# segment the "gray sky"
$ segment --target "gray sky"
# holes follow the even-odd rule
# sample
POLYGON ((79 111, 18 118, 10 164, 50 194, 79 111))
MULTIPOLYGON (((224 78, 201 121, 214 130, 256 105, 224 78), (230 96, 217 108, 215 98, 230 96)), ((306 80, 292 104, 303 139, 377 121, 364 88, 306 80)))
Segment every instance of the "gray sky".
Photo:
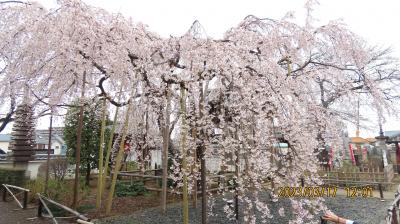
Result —
MULTIPOLYGON (((141 22, 148 25, 149 29, 165 37, 170 35, 179 36, 185 33, 194 20, 199 20, 208 35, 215 38, 221 38, 226 30, 236 25, 246 16, 250 14, 263 18, 267 17, 278 19, 283 17, 287 12, 292 11, 300 24, 304 21, 305 12, 304 8, 305 0, 248 0, 244 1, 226 0, 170 0, 166 1, 158 0, 84 0, 89 4, 114 12, 119 12, 128 17, 132 17, 135 22, 141 22)), ((398 25, 400 18, 400 0, 321 0, 314 8, 313 16, 317 19, 317 24, 323 24, 333 20, 341 19, 353 31, 367 40, 370 44, 393 48, 395 56, 400 57, 400 32, 398 25)), ((385 130, 400 129, 400 119, 392 117, 383 125, 385 130)), ((361 130, 361 136, 377 136, 378 130, 373 131, 361 130)), ((54 0, 40 0, 41 3, 48 7, 54 6, 54 0)), ((43 128, 47 126, 46 118, 38 122, 39 127, 43 128)), ((364 111, 370 118, 375 120, 373 113, 364 111)), ((349 127, 350 136, 354 133, 354 127, 349 127)))

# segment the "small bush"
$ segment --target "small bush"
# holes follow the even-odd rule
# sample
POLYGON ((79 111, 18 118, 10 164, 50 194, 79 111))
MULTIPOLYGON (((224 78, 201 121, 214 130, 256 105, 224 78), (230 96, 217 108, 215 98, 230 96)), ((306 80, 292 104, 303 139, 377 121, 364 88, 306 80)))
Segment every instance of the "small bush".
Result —
POLYGON ((133 171, 138 169, 138 165, 136 161, 130 161, 126 162, 126 170, 129 171, 133 171))
POLYGON ((23 187, 25 183, 26 179, 25 174, 25 170, 11 169, 7 169, 1 168, 0 171, 0 187, 2 184, 6 184, 13 185, 23 187))
POLYGON ((134 196, 143 195, 148 192, 147 191, 143 183, 144 182, 134 182, 131 184, 126 184, 118 182, 116 185, 116 191, 115 189, 116 196, 121 197, 134 196))
MULTIPOLYGON (((62 204, 69 205, 73 197, 73 180, 61 180, 63 181, 53 179, 49 179, 48 186, 48 191, 46 197, 62 204)), ((45 186, 45 178, 37 178, 36 180, 32 180, 27 182, 25 186, 26 188, 31 190, 30 195, 30 201, 33 202, 37 199, 37 193, 43 193, 45 186)), ((79 196, 84 199, 88 193, 89 189, 84 183, 84 178, 81 178, 79 186, 80 186, 79 192, 79 196)))
MULTIPOLYGON (((60 156, 56 156, 49 161, 49 170, 50 176, 51 176, 55 179, 61 181, 66 177, 69 171, 68 169, 69 167, 69 163, 67 159, 60 156)), ((45 177, 47 168, 47 163, 43 163, 39 168, 39 175, 43 177, 45 177)))

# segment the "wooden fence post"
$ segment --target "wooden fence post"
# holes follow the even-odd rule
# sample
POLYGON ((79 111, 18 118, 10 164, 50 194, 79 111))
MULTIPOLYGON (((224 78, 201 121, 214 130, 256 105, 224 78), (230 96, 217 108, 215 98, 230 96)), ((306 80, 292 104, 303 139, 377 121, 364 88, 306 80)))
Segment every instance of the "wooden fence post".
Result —
POLYGON ((28 191, 24 191, 23 205, 23 209, 26 209, 27 208, 28 200, 28 191))
POLYGON ((382 184, 380 183, 379 182, 378 187, 380 194, 381 201, 385 200, 384 199, 383 194, 382 184))
POLYGON ((38 200, 38 204, 39 202, 38 207, 38 211, 37 215, 38 217, 42 217, 43 206, 41 200, 38 200))
POLYGON ((392 223, 394 224, 398 224, 397 216, 396 207, 394 206, 392 210, 392 223))
POLYGON ((6 201, 7 191, 5 187, 3 185, 3 192, 2 199, 5 203, 6 201))

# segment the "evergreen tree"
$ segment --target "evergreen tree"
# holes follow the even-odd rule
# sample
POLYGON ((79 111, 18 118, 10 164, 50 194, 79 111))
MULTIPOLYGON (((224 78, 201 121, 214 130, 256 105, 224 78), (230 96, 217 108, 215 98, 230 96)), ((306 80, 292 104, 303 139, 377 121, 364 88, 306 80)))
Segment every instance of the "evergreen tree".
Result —
MULTIPOLYGON (((90 174, 91 170, 98 167, 99 151, 100 138, 101 124, 101 102, 95 102, 84 107, 81 149, 81 171, 86 173, 86 185, 89 185, 90 178, 90 174)), ((64 138, 67 146, 67 156, 70 162, 74 162, 76 154, 77 134, 79 115, 79 106, 69 108, 65 118, 64 138)), ((107 145, 107 140, 109 139, 110 131, 106 129, 105 136, 106 141, 104 145, 107 145)), ((107 114, 106 119, 106 125, 109 125, 111 123, 107 114)), ((78 105, 77 101, 74 105, 78 105)))

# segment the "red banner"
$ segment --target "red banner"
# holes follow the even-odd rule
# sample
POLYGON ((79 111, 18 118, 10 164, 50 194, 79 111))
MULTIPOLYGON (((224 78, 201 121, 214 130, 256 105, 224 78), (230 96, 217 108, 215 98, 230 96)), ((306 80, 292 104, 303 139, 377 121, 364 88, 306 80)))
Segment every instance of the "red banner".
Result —
POLYGON ((357 164, 356 163, 353 150, 352 147, 352 146, 353 145, 349 144, 350 155, 350 159, 352 160, 353 165, 357 164))

